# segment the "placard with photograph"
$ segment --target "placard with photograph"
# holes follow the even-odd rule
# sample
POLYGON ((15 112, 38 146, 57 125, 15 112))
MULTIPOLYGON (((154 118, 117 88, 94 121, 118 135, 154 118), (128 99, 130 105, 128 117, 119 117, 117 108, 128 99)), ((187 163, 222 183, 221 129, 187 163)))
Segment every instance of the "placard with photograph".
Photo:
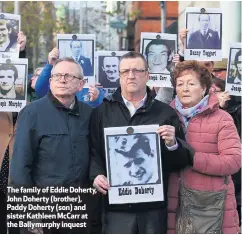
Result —
POLYGON ((27 95, 27 84, 28 64, 28 59, 13 59, 15 60, 7 59, 0 59, 0 112, 18 112, 26 105, 27 95))
POLYGON ((96 54, 97 62, 96 60, 97 68, 96 74, 97 76, 97 80, 103 87, 104 93, 105 91, 105 96, 112 95, 120 85, 119 78, 119 61, 121 56, 129 52, 127 51, 97 51, 96 54))
POLYGON ((104 128, 105 143, 107 170, 107 176, 110 187, 108 193, 110 205, 111 204, 138 203, 143 202, 164 201, 163 187, 162 167, 160 144, 160 138, 156 131, 160 125, 143 125, 141 126, 132 126, 118 127, 104 128))
POLYGON ((18 34, 20 30, 20 15, 5 13, 0 13, 0 58, 3 59, 12 59, 19 58, 19 45, 17 41, 18 34))
POLYGON ((241 88, 242 70, 241 57, 242 43, 232 43, 230 46, 229 58, 227 68, 226 85, 225 90, 229 92, 230 95, 239 96, 241 96, 241 88))
POLYGON ((186 39, 184 55, 185 60, 211 61, 222 61, 222 10, 219 8, 209 8, 187 7, 185 13, 185 24, 188 31, 186 39))
POLYGON ((85 87, 88 87, 90 85, 95 85, 95 62, 94 58, 96 43, 96 38, 94 34, 57 34, 57 46, 59 50, 60 54, 59 58, 67 57, 71 57, 77 61, 83 69, 84 77, 86 81, 85 87))
POLYGON ((172 62, 173 58, 176 53, 177 49, 177 35, 175 34, 156 33, 142 32, 141 35, 141 42, 140 51, 145 57, 148 63, 150 78, 148 82, 148 86, 163 87, 172 87, 171 78, 171 72, 173 68, 174 64, 172 62))

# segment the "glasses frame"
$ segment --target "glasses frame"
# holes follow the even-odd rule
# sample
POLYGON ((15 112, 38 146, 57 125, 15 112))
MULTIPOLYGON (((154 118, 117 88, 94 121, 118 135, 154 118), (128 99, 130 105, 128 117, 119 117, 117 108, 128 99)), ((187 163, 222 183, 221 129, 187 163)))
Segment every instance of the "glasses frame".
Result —
POLYGON ((138 69, 134 68, 132 69, 124 69, 124 71, 120 71, 119 69, 119 72, 120 76, 126 77, 128 76, 131 71, 134 76, 138 75, 136 74, 141 75, 143 73, 148 71, 148 69, 138 69))
POLYGON ((51 78, 56 81, 60 81, 61 78, 64 77, 64 80, 68 82, 71 82, 75 80, 75 79, 82 80, 82 78, 66 73, 55 73, 57 74, 52 74, 51 78), (58 78, 57 76, 59 75, 60 77, 58 78))

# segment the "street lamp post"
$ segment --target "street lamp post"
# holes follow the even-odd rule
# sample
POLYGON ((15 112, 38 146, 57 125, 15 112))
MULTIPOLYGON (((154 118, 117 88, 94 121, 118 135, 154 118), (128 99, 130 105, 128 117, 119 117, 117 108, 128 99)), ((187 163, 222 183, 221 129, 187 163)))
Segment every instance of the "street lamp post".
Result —
POLYGON ((14 1, 14 14, 15 14, 19 15, 19 1, 14 1))
MULTIPOLYGON (((160 87, 158 94, 159 100, 167 104, 168 104, 172 101, 174 88, 170 87, 160 87)), ((161 32, 164 33, 166 32, 166 1, 160 1, 161 15, 161 32)))
POLYGON ((160 1, 161 15, 161 32, 164 33, 165 33, 166 29, 166 1, 160 1))

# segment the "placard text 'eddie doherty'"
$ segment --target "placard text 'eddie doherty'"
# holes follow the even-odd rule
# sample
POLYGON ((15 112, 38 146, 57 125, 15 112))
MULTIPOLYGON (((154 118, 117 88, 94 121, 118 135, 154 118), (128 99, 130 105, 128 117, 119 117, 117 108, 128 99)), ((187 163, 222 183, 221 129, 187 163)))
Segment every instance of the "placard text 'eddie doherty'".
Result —
POLYGON ((138 194, 149 194, 153 195, 154 193, 154 187, 149 187, 151 186, 147 187, 140 186, 138 187, 134 187, 134 189, 132 188, 118 188, 119 194, 119 196, 127 195, 138 194))

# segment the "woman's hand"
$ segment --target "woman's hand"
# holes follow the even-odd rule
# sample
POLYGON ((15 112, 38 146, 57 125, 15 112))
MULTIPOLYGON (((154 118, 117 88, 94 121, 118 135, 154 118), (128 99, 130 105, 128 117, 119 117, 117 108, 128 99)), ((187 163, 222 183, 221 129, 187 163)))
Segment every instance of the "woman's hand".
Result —
POLYGON ((221 108, 225 108, 226 102, 226 101, 230 100, 230 96, 228 92, 229 91, 224 91, 226 92, 222 92, 218 94, 217 95, 219 101, 219 105, 221 108))

